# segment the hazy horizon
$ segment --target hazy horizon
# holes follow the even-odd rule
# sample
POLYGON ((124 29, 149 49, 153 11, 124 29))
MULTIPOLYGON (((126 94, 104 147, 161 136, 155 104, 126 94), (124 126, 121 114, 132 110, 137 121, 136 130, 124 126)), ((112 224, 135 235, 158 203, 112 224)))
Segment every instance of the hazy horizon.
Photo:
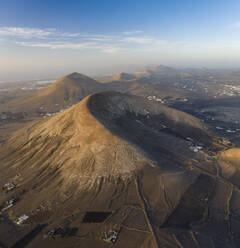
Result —
POLYGON ((6 1, 0 0, 0 80, 22 80, 58 77, 75 71, 89 75, 107 74, 119 71, 127 71, 131 66, 142 67, 151 64, 161 64, 174 67, 187 67, 234 68, 240 68, 240 19, 239 14, 240 2, 233 0, 227 2, 222 0, 218 1, 214 0, 210 2, 206 0, 195 2, 188 0, 181 1, 175 0, 170 2, 152 1, 141 0, 114 2, 94 0, 90 2, 84 0, 80 2, 72 0, 68 1, 22 1, 12 0, 6 1))

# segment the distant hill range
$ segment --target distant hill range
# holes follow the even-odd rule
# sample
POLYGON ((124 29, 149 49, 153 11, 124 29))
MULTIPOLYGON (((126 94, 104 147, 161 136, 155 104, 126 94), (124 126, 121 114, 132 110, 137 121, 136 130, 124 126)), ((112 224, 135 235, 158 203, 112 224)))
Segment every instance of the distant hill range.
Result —
POLYGON ((101 91, 104 89, 103 85, 99 83, 93 79, 79 73, 73 73, 71 74, 59 79, 55 82, 49 85, 42 89, 16 100, 11 101, 7 105, 8 111, 21 111, 30 112, 34 111, 43 112, 53 112, 76 103, 83 98, 88 95, 95 92, 101 91))
POLYGON ((115 81, 120 80, 122 81, 123 79, 123 81, 136 79, 135 75, 133 74, 121 72, 122 73, 119 73, 114 76, 110 78, 110 81, 115 81))
POLYGON ((219 80, 220 79, 224 79, 237 80, 239 77, 240 70, 215 69, 211 69, 203 67, 201 68, 177 68, 161 65, 155 65, 153 66, 146 66, 142 71, 131 73, 119 73, 114 76, 105 77, 102 81, 107 82, 117 80, 130 80, 137 79, 140 81, 159 84, 168 83, 170 87, 172 83, 175 83, 180 80, 193 80, 204 79, 206 80, 214 78, 219 80))
MULTIPOLYGON (((96 80, 82 74, 76 72, 68 75, 45 87, 32 93, 16 92, 16 99, 11 99, 14 97, 11 93, 8 97, 2 97, 2 101, 0 107, 0 113, 4 112, 3 118, 7 115, 10 119, 21 116, 35 116, 44 115, 47 113, 55 113, 67 108, 75 104, 88 95, 94 93, 105 91, 111 91, 124 92, 145 97, 155 97, 154 99, 166 104, 176 103, 204 97, 206 92, 213 97, 218 87, 222 87, 214 84, 227 80, 233 82, 239 82, 239 70, 216 70, 205 68, 196 69, 192 68, 178 69, 162 65, 145 67, 142 72, 128 73, 122 72, 115 75, 96 80), (207 82, 208 88, 204 87, 207 82), (17 114, 17 116, 12 116, 17 114)), ((0 114, 0 119, 2 118, 0 114)))
POLYGON ((144 80, 139 79, 133 75, 125 73, 120 73, 107 82, 101 83, 85 75, 75 72, 57 80, 57 81, 41 89, 27 95, 25 93, 24 97, 12 100, 0 106, 0 112, 19 113, 23 112, 28 116, 36 116, 43 115, 47 113, 54 113, 67 108, 77 103, 89 94, 105 91, 127 92, 132 94, 146 97, 153 96, 160 101, 183 100, 187 98, 191 98, 195 96, 194 94, 190 94, 183 90, 171 87, 152 84, 144 80))

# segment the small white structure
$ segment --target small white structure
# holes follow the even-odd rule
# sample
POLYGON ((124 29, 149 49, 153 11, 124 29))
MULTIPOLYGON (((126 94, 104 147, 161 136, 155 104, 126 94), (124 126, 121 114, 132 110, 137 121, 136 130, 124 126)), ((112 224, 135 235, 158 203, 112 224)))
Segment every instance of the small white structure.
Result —
POLYGON ((3 185, 3 190, 5 190, 9 191, 13 190, 16 186, 14 183, 10 182, 7 183, 3 185))
POLYGON ((29 216, 28 216, 24 214, 25 215, 20 216, 16 221, 16 224, 19 225, 23 224, 23 223, 29 219, 29 216))
POLYGON ((204 148, 201 146, 191 146, 190 149, 194 152, 198 152, 204 148))
POLYGON ((162 98, 157 98, 156 101, 162 103, 164 103, 164 100, 160 99, 162 98))
POLYGON ((12 207, 13 207, 14 203, 15 203, 15 199, 12 199, 6 202, 7 206, 1 210, 2 212, 7 210, 12 207))
POLYGON ((164 99, 163 101, 162 99, 155 96, 147 96, 147 99, 150 101, 155 101, 159 102, 164 103, 164 99))
POLYGON ((188 137, 186 139, 191 142, 195 141, 191 138, 189 137, 188 137))
POLYGON ((1 120, 5 120, 9 117, 6 115, 2 115, 1 118, 1 120))
POLYGON ((232 130, 228 129, 230 130, 226 130, 227 133, 235 133, 237 131, 232 130))
POLYGON ((110 231, 108 232, 104 232, 103 240, 107 242, 114 243, 116 242, 118 236, 118 232, 116 231, 110 231))

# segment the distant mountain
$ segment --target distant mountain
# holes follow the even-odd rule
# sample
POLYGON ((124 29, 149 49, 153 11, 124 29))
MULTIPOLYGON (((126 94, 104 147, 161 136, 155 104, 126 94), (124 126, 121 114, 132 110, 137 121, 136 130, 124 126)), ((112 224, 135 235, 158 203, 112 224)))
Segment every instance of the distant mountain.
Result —
POLYGON ((59 110, 70 106, 78 102, 89 94, 104 90, 104 86, 93 79, 86 76, 82 74, 75 72, 57 80, 57 81, 42 89, 16 100, 10 101, 7 105, 7 110, 15 112, 21 112, 21 111, 34 113, 45 112, 54 112, 59 110))
POLYGON ((133 74, 121 72, 122 73, 119 73, 109 79, 109 81, 117 81, 115 80, 124 81, 136 79, 136 76, 133 74))
POLYGON ((170 73, 179 73, 179 70, 175 68, 162 65, 159 65, 155 66, 147 66, 145 70, 157 73, 167 74, 170 73))
MULTIPOLYGON (((155 82, 154 75, 156 74, 152 74, 151 78, 146 79, 145 75, 140 77, 136 74, 120 73, 113 77, 102 83, 82 74, 75 72, 57 80, 57 81, 47 86, 32 93, 25 94, 24 97, 16 98, 18 99, 8 101, 6 104, 2 104, 0 108, 0 112, 9 112, 9 118, 12 118, 12 113, 24 113, 24 116, 36 116, 57 112, 75 104, 88 95, 94 93, 104 91, 111 91, 126 92, 144 97, 153 96, 164 99, 173 100, 179 100, 187 98, 193 98, 196 94, 186 92, 186 91, 172 87, 165 86, 158 84, 152 84, 148 82, 155 82)), ((157 83, 158 81, 158 75, 157 77, 157 83)))
MULTIPOLYGON (((119 81, 137 80, 146 79, 150 80, 157 77, 159 78, 161 76, 173 76, 180 75, 181 71, 177 69, 161 65, 157 66, 149 66, 145 67, 143 71, 132 73, 126 73, 122 72, 110 77, 106 78, 104 78, 104 82, 119 81)), ((148 81, 148 83, 150 82, 152 81, 148 81)))

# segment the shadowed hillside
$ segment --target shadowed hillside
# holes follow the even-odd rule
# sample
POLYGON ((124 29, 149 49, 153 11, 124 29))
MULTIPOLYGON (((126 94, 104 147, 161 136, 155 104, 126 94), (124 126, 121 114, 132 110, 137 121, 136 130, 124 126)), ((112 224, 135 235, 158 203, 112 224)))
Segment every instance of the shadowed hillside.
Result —
POLYGON ((49 119, 32 123, 17 132, 0 147, 0 180, 3 185, 11 181, 16 187, 8 192, 2 190, 1 207, 8 200, 13 198, 18 200, 7 212, 10 219, 2 224, 7 232, 0 234, 0 240, 4 240, 8 246, 21 243, 28 243, 27 247, 109 247, 109 243, 104 240, 104 233, 114 230, 117 232, 117 240, 113 247, 195 247, 197 243, 199 247, 232 247, 238 243, 238 238, 231 233, 238 228, 238 212, 231 213, 231 209, 240 207, 237 186, 217 172, 216 143, 201 122, 192 116, 136 96, 113 92, 104 92, 88 96, 79 103, 49 119), (26 213, 30 217, 23 225, 13 238, 7 231, 12 226, 11 221, 26 213), (60 239, 43 238, 45 233, 56 227, 62 227, 64 234, 60 239), (38 225, 45 225, 33 240, 28 240, 38 225), (235 202, 230 204, 230 199, 234 193, 235 202))

